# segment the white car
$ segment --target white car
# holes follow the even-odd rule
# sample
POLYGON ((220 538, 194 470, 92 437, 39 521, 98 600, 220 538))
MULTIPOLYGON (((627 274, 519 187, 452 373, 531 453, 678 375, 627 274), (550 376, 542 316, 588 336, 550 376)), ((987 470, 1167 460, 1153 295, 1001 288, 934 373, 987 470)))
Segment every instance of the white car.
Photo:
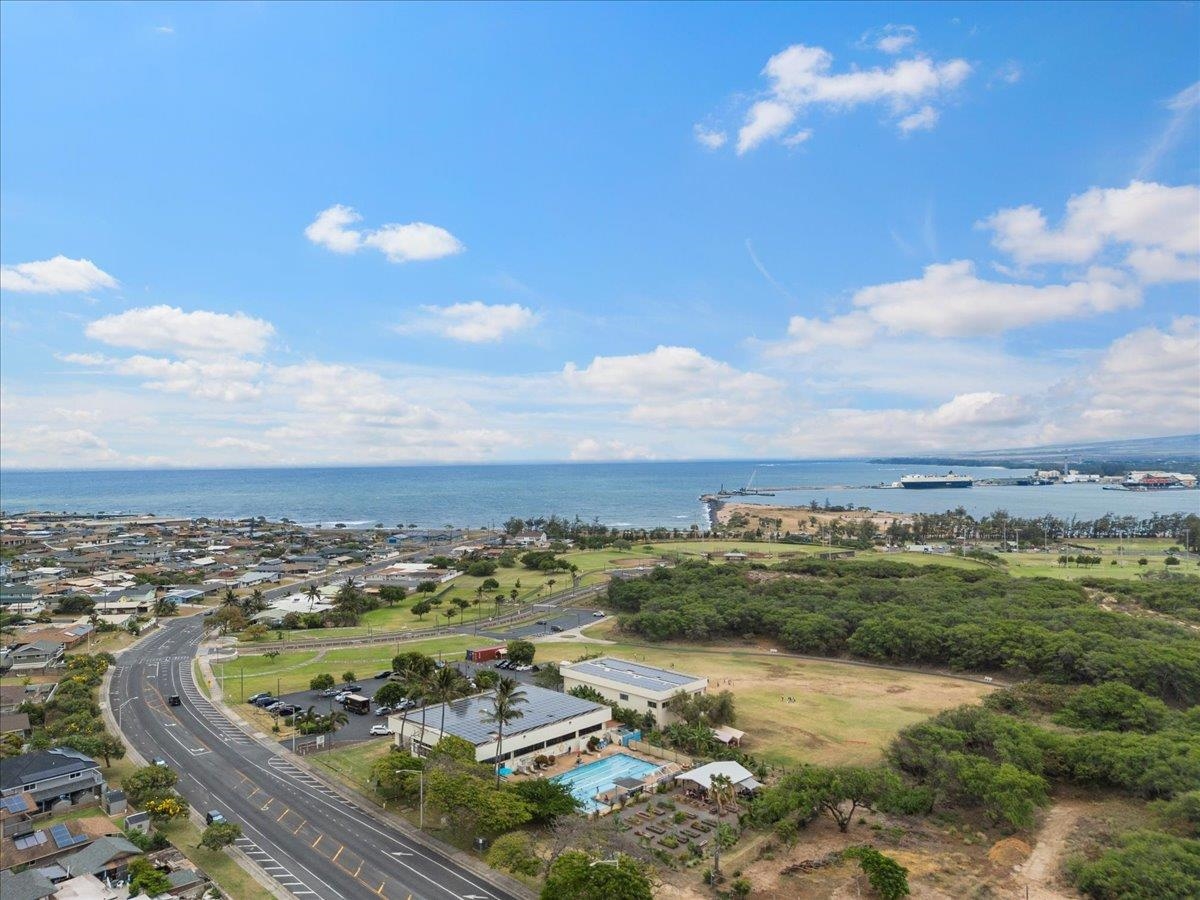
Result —
POLYGON ((604 618, 606 614, 602 611, 596 611, 591 615, 595 618, 604 618))
POLYGON ((390 732, 388 725, 383 723, 378 723, 371 726, 370 730, 370 734, 374 736, 385 736, 391 733, 390 732))

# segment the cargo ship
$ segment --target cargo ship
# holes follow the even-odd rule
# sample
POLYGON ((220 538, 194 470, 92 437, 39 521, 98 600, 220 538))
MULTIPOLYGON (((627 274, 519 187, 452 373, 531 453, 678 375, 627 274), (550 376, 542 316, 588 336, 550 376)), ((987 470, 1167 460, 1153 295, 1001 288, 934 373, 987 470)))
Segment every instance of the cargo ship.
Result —
POLYGON ((956 475, 952 471, 944 475, 920 474, 907 475, 901 478, 899 486, 906 489, 969 488, 973 486, 973 478, 965 475, 956 475))

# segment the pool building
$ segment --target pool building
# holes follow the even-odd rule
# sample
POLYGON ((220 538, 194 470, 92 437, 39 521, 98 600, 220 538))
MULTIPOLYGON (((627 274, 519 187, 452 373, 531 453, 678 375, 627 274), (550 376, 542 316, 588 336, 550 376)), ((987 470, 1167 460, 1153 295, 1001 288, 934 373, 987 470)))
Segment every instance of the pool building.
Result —
POLYGON ((515 768, 539 754, 562 754, 581 750, 593 734, 601 736, 611 718, 610 707, 532 685, 521 685, 527 702, 517 708, 524 714, 506 726, 502 742, 498 740, 496 724, 486 719, 492 708, 493 692, 489 691, 445 704, 440 704, 410 712, 407 719, 399 715, 389 716, 389 727, 397 746, 422 756, 439 741, 444 734, 457 736, 475 745, 477 762, 495 763, 499 749, 502 760, 515 768))
POLYGON ((666 703, 677 693, 699 694, 707 691, 707 678, 610 657, 602 657, 559 666, 566 692, 580 685, 597 691, 607 700, 624 707, 630 707, 641 713, 650 713, 660 727, 670 724, 676 718, 666 710, 666 703))

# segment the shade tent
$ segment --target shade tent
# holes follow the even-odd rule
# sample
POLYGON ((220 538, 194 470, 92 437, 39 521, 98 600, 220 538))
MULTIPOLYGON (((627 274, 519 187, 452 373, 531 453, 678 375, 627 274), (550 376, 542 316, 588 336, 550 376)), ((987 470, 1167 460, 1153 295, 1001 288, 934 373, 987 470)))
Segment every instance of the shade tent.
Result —
POLYGON ((752 792, 761 787, 760 783, 754 778, 752 773, 735 761, 716 761, 680 774, 676 776, 676 781, 688 781, 694 783, 707 792, 710 788, 714 777, 725 776, 741 791, 752 792))

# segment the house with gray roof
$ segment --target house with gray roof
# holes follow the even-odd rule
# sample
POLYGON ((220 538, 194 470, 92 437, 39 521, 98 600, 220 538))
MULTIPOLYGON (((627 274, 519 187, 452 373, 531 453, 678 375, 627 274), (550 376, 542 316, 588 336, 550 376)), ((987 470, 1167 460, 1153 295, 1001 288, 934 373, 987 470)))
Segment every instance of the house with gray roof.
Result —
POLYGON ((538 754, 558 754, 582 750, 591 734, 601 735, 611 718, 611 708, 555 691, 529 685, 522 685, 527 702, 517 707, 524 715, 505 726, 503 740, 499 740, 497 725, 486 718, 493 707, 494 691, 489 691, 451 702, 427 707, 424 711, 410 712, 408 716, 393 715, 389 719, 389 728, 398 747, 411 749, 414 754, 423 756, 446 734, 464 739, 475 746, 477 762, 495 762, 498 755, 514 767, 538 754), (443 709, 446 722, 442 731, 443 709))
POLYGON ((106 784, 97 761, 70 748, 55 748, 50 750, 28 753, 0 760, 0 799, 27 793, 42 811, 63 808, 100 799, 106 784))
POLYGON ((125 838, 118 836, 107 836, 96 840, 79 851, 59 860, 57 863, 73 875, 91 875, 112 881, 126 877, 128 863, 133 858, 140 855, 141 851, 125 838))
POLYGON ((52 897, 56 890, 54 883, 35 869, 29 869, 19 873, 15 873, 10 870, 0 871, 0 895, 6 900, 41 900, 52 897))
POLYGON ((36 640, 31 642, 18 644, 0 655, 0 671, 35 671, 44 670, 61 664, 65 648, 64 643, 60 641, 44 640, 36 640))

